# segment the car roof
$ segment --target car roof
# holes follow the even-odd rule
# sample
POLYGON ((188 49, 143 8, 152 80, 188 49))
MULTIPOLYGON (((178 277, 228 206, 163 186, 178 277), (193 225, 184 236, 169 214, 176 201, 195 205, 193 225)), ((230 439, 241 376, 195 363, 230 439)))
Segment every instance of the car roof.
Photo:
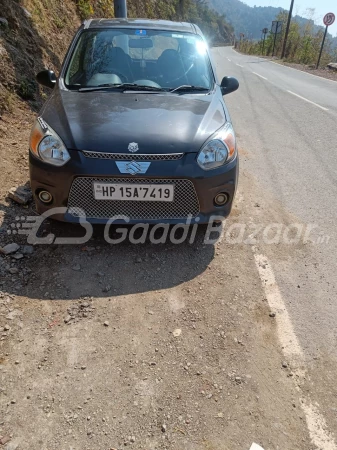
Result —
POLYGON ((91 19, 84 22, 84 28, 89 29, 96 28, 118 28, 145 29, 164 30, 180 32, 188 32, 201 35, 199 27, 193 24, 185 22, 176 22, 164 20, 146 19, 131 19, 91 19))

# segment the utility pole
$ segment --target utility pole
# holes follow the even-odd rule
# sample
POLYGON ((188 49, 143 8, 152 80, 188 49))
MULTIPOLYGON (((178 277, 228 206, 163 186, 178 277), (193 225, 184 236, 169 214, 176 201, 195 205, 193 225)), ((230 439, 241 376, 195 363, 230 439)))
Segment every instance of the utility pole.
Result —
POLYGON ((127 18, 127 0, 114 0, 114 7, 115 17, 118 18, 127 18))
POLYGON ((241 50, 241 44, 242 40, 245 36, 244 33, 240 33, 240 37, 239 50, 241 50))
POLYGON ((283 59, 285 55, 287 40, 289 32, 292 15, 293 8, 294 4, 294 0, 291 0, 290 10, 289 11, 287 23, 285 34, 282 51, 281 55, 281 59, 283 59))
POLYGON ((272 24, 272 32, 274 32, 274 41, 273 46, 272 57, 274 56, 275 50, 276 40, 277 38, 277 34, 281 33, 282 29, 283 22, 281 21, 273 21, 272 24))

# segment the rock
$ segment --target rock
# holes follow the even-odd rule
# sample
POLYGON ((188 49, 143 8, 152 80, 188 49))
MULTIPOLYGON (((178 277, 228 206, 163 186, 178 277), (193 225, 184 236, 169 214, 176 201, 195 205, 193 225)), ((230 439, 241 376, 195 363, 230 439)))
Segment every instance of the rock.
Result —
POLYGON ((4 18, 0 18, 0 26, 4 28, 7 28, 8 26, 8 21, 4 18))
POLYGON ((276 313, 274 312, 272 312, 268 315, 272 318, 275 318, 276 317, 276 313))
POLYGON ((17 260, 19 260, 25 257, 24 256, 22 253, 16 253, 12 255, 12 259, 13 258, 17 260))
POLYGON ((26 17, 30 18, 31 16, 31 14, 25 7, 21 6, 22 9, 26 17))
POLYGON ((106 293, 110 291, 111 290, 111 286, 109 285, 105 287, 102 289, 103 290, 101 291, 106 293))
POLYGON ((130 442, 133 443, 134 443, 136 439, 135 440, 135 436, 131 436, 130 438, 130 442))
POLYGON ((330 63, 327 65, 328 69, 332 70, 337 71, 337 63, 330 63))
POLYGON ((109 321, 105 321, 104 324, 105 327, 108 327, 109 325, 109 321))
POLYGON ((4 255, 8 255, 17 252, 17 249, 18 251, 20 247, 19 245, 15 243, 10 243, 12 244, 7 244, 5 247, 1 248, 0 247, 0 252, 4 254, 4 255))
POLYGON ((164 434, 167 430, 167 427, 164 423, 161 428, 161 430, 164 434))
POLYGON ((282 368, 287 368, 288 366, 289 365, 285 362, 282 363, 282 368))
POLYGON ((9 273, 14 274, 20 273, 19 272, 18 268, 14 267, 13 267, 9 269, 9 273))
POLYGON ((6 331, 9 331, 10 329, 10 327, 7 323, 4 327, 5 332, 6 331))
POLYGON ((65 319, 64 320, 64 321, 66 324, 69 323, 72 318, 70 315, 67 315, 65 319))
POLYGON ((32 193, 30 188, 26 186, 20 186, 16 188, 14 187, 9 190, 8 197, 17 203, 21 205, 25 205, 31 201, 32 199, 32 193))
POLYGON ((2 436, 0 439, 0 445, 4 445, 10 441, 11 440, 10 436, 2 436))
POLYGON ((241 384, 242 380, 240 376, 236 376, 235 379, 236 383, 241 384))
POLYGON ((81 370, 85 370, 86 368, 85 364, 84 366, 83 364, 81 367, 81 370))
POLYGON ((73 266, 72 269, 72 270, 76 271, 80 271, 81 270, 81 266, 78 264, 77 264, 73 266))
POLYGON ((22 249, 22 253, 26 255, 30 255, 33 254, 34 250, 34 247, 30 245, 24 245, 22 249))
POLYGON ((21 440, 20 438, 20 440, 16 439, 15 441, 8 443, 4 450, 17 450, 19 447, 21 440))
POLYGON ((172 334, 173 334, 174 337, 179 337, 181 335, 182 331, 181 329, 175 329, 172 334))

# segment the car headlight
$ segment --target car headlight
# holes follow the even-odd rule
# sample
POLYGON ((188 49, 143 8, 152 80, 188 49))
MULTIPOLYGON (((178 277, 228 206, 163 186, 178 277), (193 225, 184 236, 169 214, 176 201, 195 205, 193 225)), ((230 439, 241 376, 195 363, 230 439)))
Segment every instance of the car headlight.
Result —
POLYGON ((57 134, 42 118, 38 118, 32 130, 30 138, 30 150, 35 156, 47 163, 57 166, 62 166, 71 159, 69 153, 61 139, 57 134))
POLYGON ((216 132, 200 151, 198 155, 197 161, 200 167, 205 170, 209 170, 217 168, 227 163, 235 158, 237 153, 236 146, 236 142, 234 130, 231 124, 228 122, 225 126, 216 132))

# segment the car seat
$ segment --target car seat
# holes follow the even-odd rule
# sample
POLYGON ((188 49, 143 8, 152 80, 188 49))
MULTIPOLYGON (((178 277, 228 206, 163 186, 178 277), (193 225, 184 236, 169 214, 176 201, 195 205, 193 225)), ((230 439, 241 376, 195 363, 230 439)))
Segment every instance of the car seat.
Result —
POLYGON ((172 49, 166 49, 161 55, 158 59, 157 63, 159 75, 160 83, 162 86, 175 87, 179 86, 179 84, 187 84, 187 79, 185 75, 185 70, 183 62, 180 55, 176 50, 172 49))

